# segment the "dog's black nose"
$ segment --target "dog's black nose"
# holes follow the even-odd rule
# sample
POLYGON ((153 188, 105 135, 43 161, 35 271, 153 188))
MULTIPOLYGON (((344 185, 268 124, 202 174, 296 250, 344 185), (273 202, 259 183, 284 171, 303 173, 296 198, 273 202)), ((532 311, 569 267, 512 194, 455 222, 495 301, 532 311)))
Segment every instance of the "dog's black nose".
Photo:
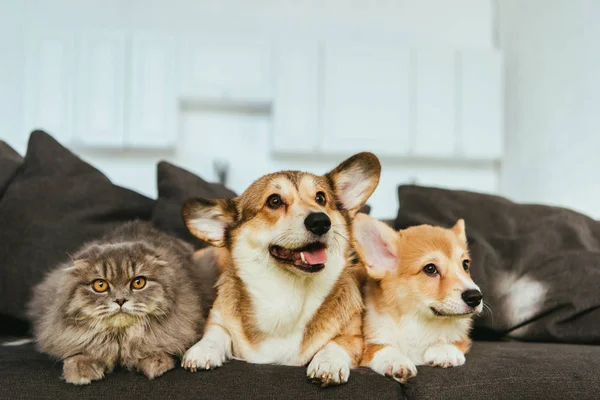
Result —
POLYGON ((115 300, 116 303, 120 305, 118 306, 123 306, 124 303, 128 301, 128 300, 124 298, 120 298, 115 300))
POLYGON ((472 307, 476 307, 480 304, 483 297, 482 293, 478 290, 468 290, 463 292, 461 296, 463 300, 468 306, 472 307))
POLYGON ((316 213, 312 213, 307 216, 304 222, 306 228, 311 232, 317 235, 322 235, 328 232, 331 226, 331 221, 327 214, 320 212, 316 213))

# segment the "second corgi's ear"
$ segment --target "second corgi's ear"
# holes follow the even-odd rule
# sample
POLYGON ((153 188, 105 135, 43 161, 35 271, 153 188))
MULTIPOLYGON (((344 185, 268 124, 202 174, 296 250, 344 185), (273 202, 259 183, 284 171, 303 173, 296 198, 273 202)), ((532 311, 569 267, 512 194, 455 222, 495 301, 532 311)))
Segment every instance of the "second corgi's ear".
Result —
POLYGON ((344 209, 348 210, 352 218, 366 202, 377 186, 379 182, 381 171, 381 166, 377 157, 373 153, 364 152, 355 155, 344 161, 333 170, 325 175, 330 181, 336 196, 344 209))
POLYGON ((398 233, 386 224, 373 218, 363 214, 358 214, 353 223, 353 233, 358 246, 358 250, 362 255, 366 264, 367 272, 371 278, 379 280, 383 278, 388 272, 393 271, 397 268, 399 262, 397 245, 398 241, 398 233))
POLYGON ((227 227, 235 220, 237 213, 236 203, 233 199, 219 200, 210 200, 199 198, 186 200, 182 210, 182 216, 187 227, 192 234, 200 239, 208 242, 215 246, 221 247, 225 245, 225 235, 227 227))
POLYGON ((459 237, 461 241, 467 243, 465 224, 463 219, 459 219, 456 223, 452 228, 452 231, 459 237))

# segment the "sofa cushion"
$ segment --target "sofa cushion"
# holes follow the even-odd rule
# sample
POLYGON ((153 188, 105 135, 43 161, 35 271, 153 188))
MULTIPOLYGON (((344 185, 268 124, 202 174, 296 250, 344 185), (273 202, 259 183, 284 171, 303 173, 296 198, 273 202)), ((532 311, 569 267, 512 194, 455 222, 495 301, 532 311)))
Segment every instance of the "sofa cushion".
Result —
POLYGON ((475 321, 476 334, 489 333, 528 340, 577 343, 600 343, 600 240, 600 222, 568 209, 550 206, 518 204, 500 197, 476 193, 415 186, 400 186, 399 191, 400 207, 395 225, 397 229, 419 224, 451 226, 460 218, 464 218, 472 257, 472 276, 482 290, 485 303, 491 307, 492 312, 486 312, 475 321))
POLYGON ((158 197, 153 213, 153 224, 158 228, 168 233, 175 235, 193 245, 197 249, 206 247, 207 243, 195 237, 189 232, 182 219, 181 210, 186 200, 193 197, 200 197, 210 199, 235 198, 235 193, 220 183, 209 183, 193 173, 164 161, 157 165, 157 175, 158 197))
POLYGON ((1 197, 9 183, 14 176, 16 172, 18 167, 22 164, 23 158, 13 149, 5 142, 0 140, 0 197, 1 197))
MULTIPOLYGON (((154 201, 130 190, 113 185, 106 176, 73 154, 44 132, 36 131, 31 135, 24 161, 0 200, 0 313, 19 319, 25 318, 25 306, 30 296, 30 288, 40 281, 48 270, 57 264, 64 261, 85 242, 99 238, 125 221, 140 219, 150 220, 154 201)), ((0 330, 7 329, 7 324, 0 322, 0 330)))
POLYGON ((32 344, 16 347, 0 347, 0 399, 30 398, 35 399, 120 399, 182 399, 186 398, 213 399, 265 399, 269 398, 304 399, 347 399, 368 397, 380 400, 402 398, 402 390, 400 385, 365 368, 353 370, 348 383, 337 387, 322 388, 307 381, 305 368, 249 364, 239 361, 232 361, 215 370, 192 373, 178 367, 162 376, 151 381, 141 374, 124 370, 118 370, 107 375, 105 379, 83 387, 78 387, 67 384, 60 379, 62 372, 62 363, 55 362, 46 356, 35 351, 32 344))
POLYGON ((600 394, 600 346, 560 344, 507 342, 475 342, 472 349, 467 355, 466 364, 460 367, 446 369, 426 366, 418 367, 418 374, 403 388, 408 399, 560 399, 598 399, 600 394))
POLYGON ((396 398, 421 399, 471 399, 558 398, 589 399, 596 398, 600 392, 600 346, 510 342, 475 342, 464 366, 446 369, 422 366, 418 368, 418 375, 402 386, 365 368, 353 370, 347 385, 322 389, 306 380, 304 368, 249 364, 238 361, 227 362, 223 367, 210 371, 201 371, 193 374, 178 368, 152 381, 137 373, 121 370, 111 373, 103 380, 84 387, 74 387, 60 380, 62 365, 37 352, 32 344, 15 347, 0 347, 0 398, 19 398, 23 396, 23 382, 36 382, 26 387, 27 398, 91 399, 96 398, 180 398, 193 396, 201 398, 373 398, 380 400, 396 398))

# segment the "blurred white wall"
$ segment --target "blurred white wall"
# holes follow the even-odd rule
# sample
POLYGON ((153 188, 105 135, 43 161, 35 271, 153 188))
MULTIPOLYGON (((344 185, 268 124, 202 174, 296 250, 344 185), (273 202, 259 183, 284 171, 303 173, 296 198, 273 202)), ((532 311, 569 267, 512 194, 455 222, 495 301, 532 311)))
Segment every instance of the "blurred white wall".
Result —
POLYGON ((600 219, 600 72, 600 0, 529 0, 525 2, 517 0, 497 0, 498 12, 498 39, 505 56, 506 148, 500 183, 500 192, 518 201, 547 203, 570 206, 600 219))
POLYGON ((381 183, 370 202, 376 217, 393 217, 397 209, 396 185, 403 183, 416 183, 497 193, 503 153, 502 107, 499 77, 503 62, 494 45, 492 0, 421 0, 417 1, 315 0, 291 1, 199 0, 3 0, 0 9, 0 136, 23 153, 28 129, 44 128, 108 175, 115 182, 155 197, 155 164, 164 158, 211 180, 217 179, 212 162, 226 158, 231 165, 229 186, 239 192, 260 175, 280 169, 298 169, 324 173, 353 152, 371 150, 381 155, 384 168, 381 183))

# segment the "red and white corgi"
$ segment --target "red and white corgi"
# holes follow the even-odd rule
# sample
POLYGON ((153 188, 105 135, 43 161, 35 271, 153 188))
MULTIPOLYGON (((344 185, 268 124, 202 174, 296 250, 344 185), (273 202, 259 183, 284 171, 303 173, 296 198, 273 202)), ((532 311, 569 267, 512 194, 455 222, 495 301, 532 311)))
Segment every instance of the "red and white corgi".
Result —
POLYGON ((459 366, 465 363, 465 353, 469 350, 471 342, 469 337, 472 321, 471 317, 483 310, 482 293, 470 276, 470 260, 464 223, 461 218, 451 229, 426 225, 411 227, 397 232, 384 223, 364 215, 358 215, 354 223, 354 231, 357 247, 367 265, 368 280, 365 289, 365 312, 363 329, 365 348, 361 365, 369 367, 380 374, 390 376, 403 383, 417 374, 416 365, 425 365, 447 367, 459 366))
POLYGON ((308 364, 307 376, 324 385, 345 383, 351 368, 357 366, 363 351, 361 330, 363 305, 360 291, 353 270, 362 266, 354 248, 352 233, 352 220, 378 184, 381 167, 377 157, 370 153, 362 153, 349 158, 323 177, 292 170, 267 175, 257 180, 239 197, 228 200, 193 199, 184 204, 183 215, 189 230, 199 238, 226 249, 219 262, 229 264, 221 267, 222 274, 218 284, 218 293, 201 340, 187 351, 181 365, 192 371, 219 367, 228 359, 235 358, 254 363, 267 363, 299 366, 308 364))

